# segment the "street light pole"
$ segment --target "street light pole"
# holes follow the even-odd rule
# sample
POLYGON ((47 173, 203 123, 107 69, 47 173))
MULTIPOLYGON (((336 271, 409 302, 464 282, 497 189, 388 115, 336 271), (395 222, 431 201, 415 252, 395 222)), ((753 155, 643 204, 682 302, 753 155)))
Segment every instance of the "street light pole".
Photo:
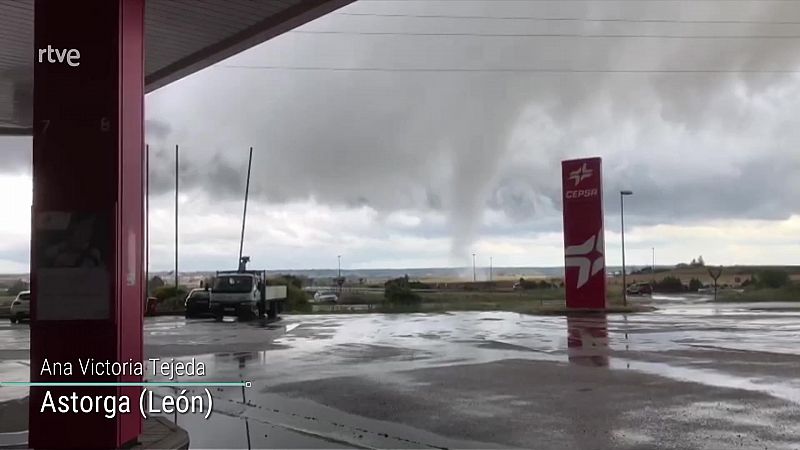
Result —
POLYGON ((175 223, 175 234, 174 238, 175 244, 175 257, 174 278, 176 293, 179 285, 178 260, 179 225, 179 147, 176 143, 175 150, 175 215, 174 219, 175 223))
POLYGON ((652 247, 652 258, 651 273, 654 274, 655 266, 655 249, 656 248, 652 247))
POLYGON ((338 290, 339 296, 340 298, 342 293, 342 288, 344 281, 341 276, 341 255, 337 255, 337 275, 336 282, 338 286, 338 290))
POLYGON ((150 293, 149 286, 149 267, 150 255, 149 216, 149 206, 150 184, 150 176, 149 145, 145 145, 145 187, 146 191, 145 196, 145 219, 144 223, 145 247, 144 257, 145 267, 145 289, 148 297, 150 293))
POLYGON ((246 182, 246 187, 244 201, 243 217, 242 224, 242 228, 240 242, 239 256, 237 264, 241 267, 240 271, 244 269, 244 266, 242 266, 243 246, 245 235, 245 231, 247 210, 249 194, 249 189, 251 172, 253 151, 253 147, 250 147, 246 182))
POLYGON ((621 232, 622 254, 622 265, 623 287, 623 306, 627 306, 627 287, 626 276, 625 253, 624 224, 624 196, 633 194, 634 192, 625 190, 620 191, 621 223, 621 232))
POLYGON ((473 282, 476 282, 476 264, 475 260, 476 254, 474 253, 472 254, 473 264, 473 282))

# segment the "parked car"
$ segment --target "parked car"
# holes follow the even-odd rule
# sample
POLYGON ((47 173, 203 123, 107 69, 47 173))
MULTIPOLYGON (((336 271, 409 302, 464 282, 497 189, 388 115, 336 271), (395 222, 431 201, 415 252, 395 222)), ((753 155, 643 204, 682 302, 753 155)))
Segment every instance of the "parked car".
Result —
POLYGON ((210 294, 208 290, 204 289, 192 289, 187 296, 185 302, 185 318, 194 318, 206 316, 211 316, 210 303, 210 294))
POLYGON ((11 303, 10 312, 10 321, 13 323, 22 322, 22 320, 30 319, 30 300, 31 296, 30 291, 21 291, 11 303))
POLYGON ((628 295, 652 295, 653 291, 652 286, 648 283, 636 283, 629 286, 626 291, 628 295))
POLYGON ((314 295, 312 303, 338 303, 338 297, 334 292, 317 291, 314 295))

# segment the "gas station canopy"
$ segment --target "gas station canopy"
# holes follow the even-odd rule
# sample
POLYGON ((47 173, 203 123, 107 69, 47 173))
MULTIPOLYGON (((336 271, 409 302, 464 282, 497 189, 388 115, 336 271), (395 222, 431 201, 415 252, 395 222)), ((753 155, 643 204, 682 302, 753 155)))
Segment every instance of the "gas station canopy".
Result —
MULTIPOLYGON (((150 92, 312 20, 349 3, 354 0, 147 0, 145 10, 145 90, 150 92)), ((32 122, 34 41, 34 0, 0 0, 0 14, 3 24, 0 28, 0 135, 30 135, 32 122)))

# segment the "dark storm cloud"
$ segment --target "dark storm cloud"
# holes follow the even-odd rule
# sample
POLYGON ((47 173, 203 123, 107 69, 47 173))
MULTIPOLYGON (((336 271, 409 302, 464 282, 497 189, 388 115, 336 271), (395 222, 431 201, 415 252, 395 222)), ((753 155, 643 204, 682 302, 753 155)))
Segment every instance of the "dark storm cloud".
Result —
MULTIPOLYGON (((247 166, 247 160, 231 160, 222 149, 210 152, 202 152, 203 148, 199 148, 193 145, 178 145, 179 169, 179 188, 182 193, 190 193, 194 190, 201 189, 208 192, 215 199, 239 199, 244 195, 247 166)), ((167 145, 167 139, 160 139, 153 137, 148 132, 148 137, 150 156, 150 187, 152 196, 167 193, 174 193, 176 172, 176 152, 175 145, 167 145)), ((257 172, 254 177, 261 176, 257 172)))
POLYGON ((161 120, 154 119, 145 120, 145 127, 147 135, 146 136, 148 141, 162 141, 168 137, 171 132, 171 128, 169 123, 161 120))
POLYGON ((0 173, 31 173, 32 157, 31 151, 32 149, 32 139, 29 137, 20 137, 0 136, 0 173))
MULTIPOLYGON (((793 120, 800 111, 796 76, 752 73, 551 73, 365 72, 213 68, 152 95, 149 115, 173 131, 157 133, 157 146, 167 148, 178 142, 183 147, 181 180, 188 188, 201 187, 219 198, 239 198, 243 191, 248 146, 255 146, 252 193, 257 201, 278 203, 311 198, 321 203, 353 207, 367 205, 384 214, 401 209, 446 211, 455 253, 463 253, 476 235, 486 207, 506 213, 511 226, 557 226, 560 207, 560 160, 571 157, 603 155, 606 178, 606 211, 617 211, 616 191, 635 189, 632 213, 643 223, 671 223, 714 218, 784 218, 799 211, 800 184, 793 176, 800 168, 796 150, 800 137, 793 120)), ((499 38, 324 35, 288 34, 222 64, 301 67, 601 69, 713 70, 795 69, 799 65, 796 39, 655 39, 499 38)), ((697 4, 635 4, 623 11, 613 5, 503 2, 501 11, 488 7, 499 3, 467 2, 445 8, 438 3, 372 2, 352 5, 349 11, 595 17, 767 20, 800 16, 800 7, 781 3, 732 5, 724 11, 697 4)), ((335 15, 310 24, 305 30, 524 32, 720 35, 784 34, 792 30, 761 25, 544 23, 510 21, 423 21, 412 19, 355 18, 335 15)), ((155 190, 170 190, 170 151, 159 151, 155 190)))
MULTIPOLYGON (((796 176, 800 168, 796 163, 782 164, 779 159, 756 159, 743 167, 742 173, 722 175, 703 174, 701 168, 686 168, 697 176, 692 182, 667 184, 660 186, 650 183, 640 183, 634 196, 626 200, 626 213, 634 210, 640 224, 662 224, 668 216, 687 221, 706 219, 749 219, 782 220, 800 212, 800 179, 796 176)), ((608 191, 607 211, 618 211, 618 192, 623 187, 616 183, 608 191)), ((628 179, 637 179, 636 172, 642 167, 630 167, 628 179)))

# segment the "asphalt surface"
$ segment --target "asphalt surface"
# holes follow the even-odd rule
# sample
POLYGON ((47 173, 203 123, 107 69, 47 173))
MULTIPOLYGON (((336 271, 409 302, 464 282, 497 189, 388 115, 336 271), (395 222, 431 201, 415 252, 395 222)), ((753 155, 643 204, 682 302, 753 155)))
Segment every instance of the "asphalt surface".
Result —
MULTIPOLYGON (((531 316, 500 312, 390 315, 381 314, 289 316, 276 323, 243 323, 161 317, 146 320, 145 339, 148 356, 174 357, 186 361, 192 356, 206 364, 208 381, 250 380, 252 387, 214 389, 215 407, 209 420, 190 414, 177 416, 177 423, 189 431, 193 448, 269 447, 290 448, 471 448, 516 447, 555 449, 728 449, 800 449, 800 304, 708 304, 697 298, 655 298, 658 312, 576 318, 531 316)), ((3 323, 0 327, 0 372, 4 381, 27 380, 28 327, 3 323)), ((24 428, 24 418, 25 388, 0 388, 0 431, 24 428)))

